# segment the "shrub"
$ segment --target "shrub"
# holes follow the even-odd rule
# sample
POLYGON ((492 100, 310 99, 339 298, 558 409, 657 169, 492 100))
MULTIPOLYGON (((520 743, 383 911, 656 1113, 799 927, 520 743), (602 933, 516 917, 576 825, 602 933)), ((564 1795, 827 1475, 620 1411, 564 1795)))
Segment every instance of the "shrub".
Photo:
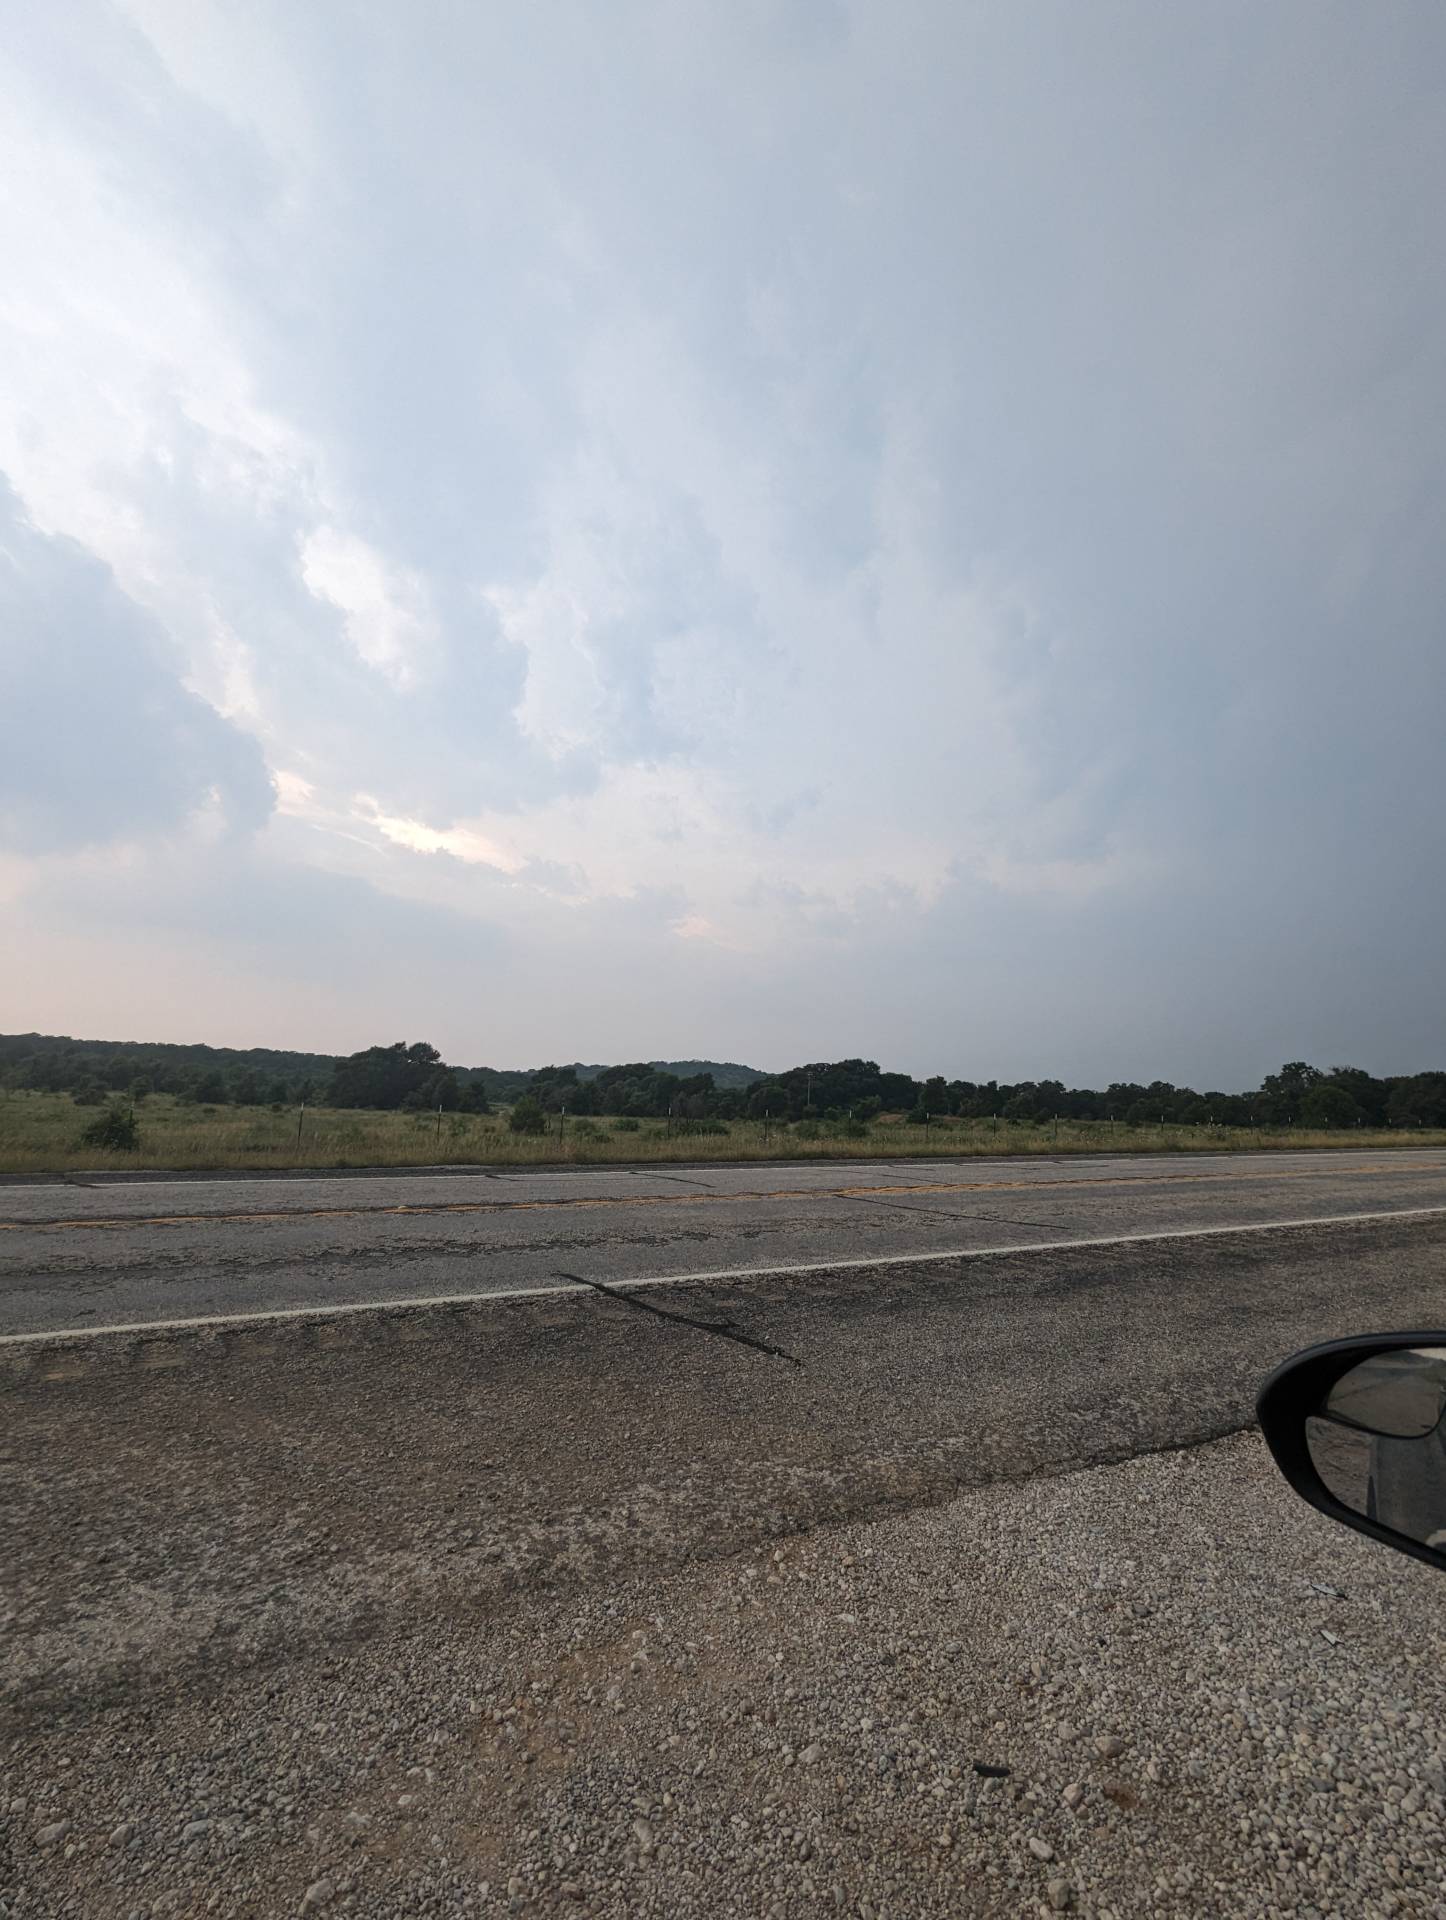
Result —
POLYGON ((127 1108, 111 1105, 82 1131, 80 1144, 112 1150, 135 1151, 140 1145, 139 1129, 134 1114, 127 1108))
POLYGON ((93 1081, 77 1085, 72 1095, 74 1104, 80 1106, 101 1106, 105 1100, 105 1093, 98 1082, 93 1081))
POLYGON ((705 1135, 727 1135, 730 1130, 728 1124, 720 1119, 712 1118, 674 1120, 672 1129, 675 1134, 692 1136, 705 1135))
POLYGON ((615 1132, 626 1133, 635 1133, 641 1131, 641 1122, 634 1116, 623 1116, 616 1119, 613 1124, 615 1132))
POLYGON ((536 1099, 529 1095, 519 1099, 512 1109, 509 1118, 510 1131, 520 1134, 540 1135, 546 1132, 547 1121, 545 1113, 536 1099))
POLYGON ((570 1131, 580 1137, 587 1137, 596 1136, 601 1130, 591 1118, 584 1116, 579 1116, 571 1122, 570 1131))
POLYGON ((792 1129, 793 1134, 798 1138, 808 1140, 817 1140, 823 1136, 824 1128, 818 1120, 809 1118, 798 1122, 792 1129))
POLYGON ((905 1124, 919 1126, 928 1126, 930 1117, 928 1111, 921 1103, 909 1111, 905 1116, 905 1124))

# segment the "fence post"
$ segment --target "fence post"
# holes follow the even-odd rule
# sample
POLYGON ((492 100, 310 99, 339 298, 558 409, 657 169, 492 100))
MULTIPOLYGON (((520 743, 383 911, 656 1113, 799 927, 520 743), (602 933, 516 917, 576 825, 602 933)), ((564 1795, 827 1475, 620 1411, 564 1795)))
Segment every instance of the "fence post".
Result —
POLYGON ((299 1151, 301 1143, 303 1126, 306 1109, 306 1104, 303 1100, 300 1106, 298 1114, 298 1120, 296 1144, 299 1151))

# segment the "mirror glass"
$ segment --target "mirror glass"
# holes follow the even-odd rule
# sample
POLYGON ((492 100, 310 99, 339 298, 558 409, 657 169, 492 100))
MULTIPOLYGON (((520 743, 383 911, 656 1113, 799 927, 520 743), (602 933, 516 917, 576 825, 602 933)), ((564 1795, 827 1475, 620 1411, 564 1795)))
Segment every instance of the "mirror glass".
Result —
POLYGON ((1420 1544, 1446 1548, 1446 1347, 1386 1350, 1359 1362, 1337 1380, 1305 1428, 1312 1464, 1329 1490, 1348 1508, 1420 1544))

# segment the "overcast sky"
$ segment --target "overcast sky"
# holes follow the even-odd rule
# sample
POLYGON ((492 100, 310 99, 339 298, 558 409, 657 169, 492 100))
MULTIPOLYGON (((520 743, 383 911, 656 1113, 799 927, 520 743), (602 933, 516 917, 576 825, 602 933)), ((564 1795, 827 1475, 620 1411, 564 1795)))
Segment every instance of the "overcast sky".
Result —
POLYGON ((611 0, 207 5, 204 0, 2 0, 0 29, 0 1028, 331 1049, 423 1036, 466 1065, 710 1055, 768 1067, 855 1053, 921 1073, 1248 1085, 1288 1057, 1398 1071, 1446 1065, 1446 9, 1437 1, 1139 0, 611 0))

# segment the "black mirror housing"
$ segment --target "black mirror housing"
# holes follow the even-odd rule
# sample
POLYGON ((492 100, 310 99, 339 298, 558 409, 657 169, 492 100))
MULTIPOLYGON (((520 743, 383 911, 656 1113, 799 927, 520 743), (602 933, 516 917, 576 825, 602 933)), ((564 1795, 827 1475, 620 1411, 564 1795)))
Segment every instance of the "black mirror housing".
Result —
POLYGON ((1446 1332, 1436 1330, 1362 1335, 1321 1344, 1291 1356, 1270 1375, 1258 1395, 1257 1416, 1273 1458, 1293 1490, 1321 1513, 1402 1552, 1446 1572, 1446 1332))

